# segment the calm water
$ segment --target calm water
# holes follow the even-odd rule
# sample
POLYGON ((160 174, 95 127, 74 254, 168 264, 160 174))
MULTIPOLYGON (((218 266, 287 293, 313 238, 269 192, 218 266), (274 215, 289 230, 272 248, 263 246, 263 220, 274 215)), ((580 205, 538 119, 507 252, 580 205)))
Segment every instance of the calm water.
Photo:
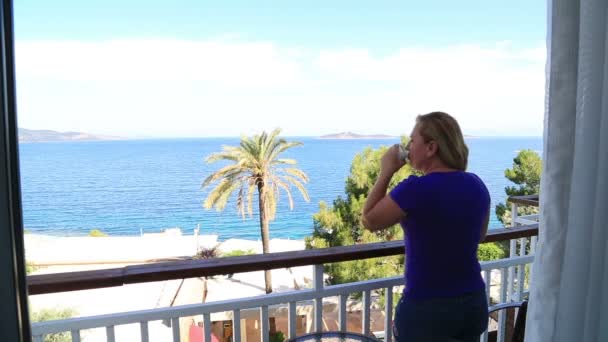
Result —
MULTIPOLYGON (((203 209, 201 204, 207 193, 199 188, 205 177, 218 168, 219 164, 205 164, 204 159, 208 154, 220 150, 222 145, 238 145, 238 138, 209 138, 201 139, 146 140, 89 142, 32 143, 20 144, 20 158, 25 229, 33 232, 58 235, 86 235, 92 229, 96 228, 113 235, 138 235, 142 232, 157 232, 164 228, 180 227, 185 234, 192 234, 194 228, 200 224, 202 234, 218 233, 221 240, 233 238, 259 239, 259 225, 257 217, 243 219, 237 215, 234 204, 228 204, 224 212, 203 209)), ((344 192, 344 185, 353 156, 366 147, 393 144, 394 140, 320 140, 312 138, 295 138, 305 145, 291 150, 287 155, 298 160, 299 165, 311 178, 307 187, 311 198, 309 203, 302 200, 298 193, 294 193, 295 208, 290 212, 285 196, 280 201, 276 220, 271 223, 271 237, 301 238, 310 234, 312 229, 312 216, 318 209, 319 201, 331 202, 344 192)), ((504 170, 512 166, 512 161, 518 150, 528 148, 539 151, 543 148, 541 138, 472 138, 467 141, 470 149, 469 170, 478 174, 484 181, 490 190, 494 206, 505 199, 504 189, 509 183, 504 176, 504 170)), ((499 227, 500 223, 492 216, 491 227, 499 227)))

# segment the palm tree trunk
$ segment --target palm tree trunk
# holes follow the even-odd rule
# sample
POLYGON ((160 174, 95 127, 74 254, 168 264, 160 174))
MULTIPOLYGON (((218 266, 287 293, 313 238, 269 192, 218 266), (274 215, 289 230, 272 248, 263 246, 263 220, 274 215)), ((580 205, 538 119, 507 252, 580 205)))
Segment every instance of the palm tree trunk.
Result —
MULTIPOLYGON (((263 253, 265 254, 269 253, 269 224, 268 219, 266 215, 266 206, 264 192, 264 183, 259 181, 258 186, 259 204, 260 224, 262 240, 263 253)), ((265 290, 267 294, 272 292, 272 287, 271 270, 264 270, 265 282, 265 290)))
POLYGON ((202 303, 206 303, 206 301, 208 294, 208 285, 207 281, 208 281, 207 277, 203 277, 203 284, 202 299, 202 303))

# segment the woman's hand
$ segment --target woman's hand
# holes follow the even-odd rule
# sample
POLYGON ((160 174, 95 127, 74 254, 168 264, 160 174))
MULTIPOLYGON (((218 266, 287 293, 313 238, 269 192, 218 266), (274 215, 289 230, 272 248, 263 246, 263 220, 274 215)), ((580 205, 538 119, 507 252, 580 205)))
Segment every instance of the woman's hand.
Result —
POLYGON ((399 158, 399 145, 395 144, 386 151, 381 160, 381 174, 384 174, 388 176, 392 176, 396 172, 405 165, 405 162, 399 158))
POLYGON ((387 190, 394 173, 400 169, 406 163, 399 158, 399 146, 395 145, 388 149, 381 159, 380 173, 374 185, 369 193, 363 208, 362 223, 364 227, 372 231, 387 228, 397 223, 407 215, 394 200, 387 194, 387 190))

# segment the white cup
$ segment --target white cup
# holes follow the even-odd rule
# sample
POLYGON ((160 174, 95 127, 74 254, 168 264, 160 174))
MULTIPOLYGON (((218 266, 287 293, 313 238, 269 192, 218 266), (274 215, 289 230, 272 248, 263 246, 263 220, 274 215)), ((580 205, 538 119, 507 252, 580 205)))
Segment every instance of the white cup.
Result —
POLYGON ((397 144, 399 149, 399 159, 407 163, 409 155, 409 150, 402 144, 397 144))

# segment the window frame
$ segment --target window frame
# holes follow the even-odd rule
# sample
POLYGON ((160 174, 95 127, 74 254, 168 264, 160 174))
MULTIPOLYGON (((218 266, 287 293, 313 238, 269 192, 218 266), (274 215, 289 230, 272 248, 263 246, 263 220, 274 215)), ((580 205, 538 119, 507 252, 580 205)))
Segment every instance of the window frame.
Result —
POLYGON ((0 112, 0 224, 0 296, 0 300, 3 304, 0 308, 0 332, 3 340, 12 341, 31 341, 31 333, 27 301, 27 289, 21 196, 19 169, 18 138, 18 130, 16 108, 14 46, 13 0, 0 0, 0 112))

